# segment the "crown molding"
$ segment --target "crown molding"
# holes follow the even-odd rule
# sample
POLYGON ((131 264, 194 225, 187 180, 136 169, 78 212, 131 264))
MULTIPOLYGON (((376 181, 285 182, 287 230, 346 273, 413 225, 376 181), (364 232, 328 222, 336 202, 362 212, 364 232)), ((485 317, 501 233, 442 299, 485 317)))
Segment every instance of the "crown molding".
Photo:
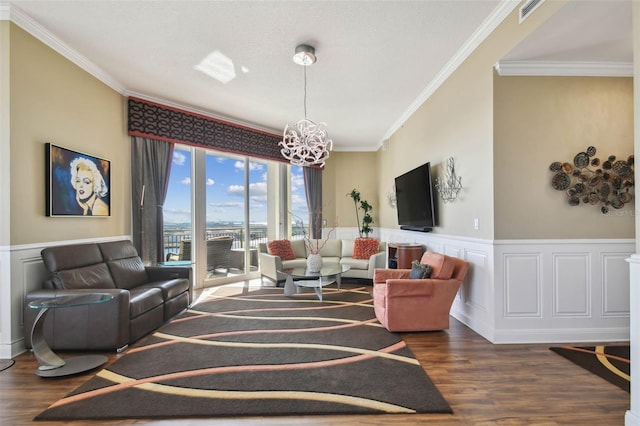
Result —
POLYGON ((520 0, 501 0, 501 2, 491 14, 470 37, 429 84, 419 95, 402 115, 396 121, 385 134, 379 142, 377 148, 382 147, 383 142, 391 137, 417 110, 454 72, 471 54, 497 27, 519 4, 520 0))
POLYGON ((12 4, 8 6, 7 14, 9 19, 24 30, 55 51, 108 86, 120 93, 124 93, 124 87, 116 80, 92 62, 75 50, 71 48, 17 7, 12 4))
POLYGON ((10 20, 10 6, 8 2, 6 1, 0 1, 0 20, 10 20))
POLYGON ((254 123, 250 123, 220 115, 204 110, 191 107, 127 89, 119 82, 95 64, 75 50, 71 48, 17 7, 5 1, 0 1, 0 18, 4 20, 10 20, 43 43, 123 96, 132 96, 178 109, 257 130, 278 135, 282 131, 260 126, 254 123))
POLYGON ((583 76, 606 77, 633 77, 633 62, 597 62, 575 61, 500 61, 494 66, 500 76, 583 76))

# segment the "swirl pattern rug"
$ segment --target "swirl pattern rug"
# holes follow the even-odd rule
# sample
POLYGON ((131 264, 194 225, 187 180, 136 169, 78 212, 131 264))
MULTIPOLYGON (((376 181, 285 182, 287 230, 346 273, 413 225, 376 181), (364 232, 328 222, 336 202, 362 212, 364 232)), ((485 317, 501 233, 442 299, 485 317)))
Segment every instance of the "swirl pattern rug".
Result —
POLYGON ((236 285, 208 289, 194 306, 127 351, 125 355, 98 373, 84 384, 37 416, 36 420, 108 419, 317 415, 330 414, 448 413, 452 410, 398 334, 388 332, 375 318, 370 294, 366 287, 344 286, 339 290, 326 286, 321 303, 312 291, 285 297, 282 288, 264 287, 243 287, 236 285))
POLYGON ((588 371, 601 377, 624 390, 630 392, 630 345, 600 345, 602 346, 579 347, 552 347, 549 349, 587 370, 588 371))

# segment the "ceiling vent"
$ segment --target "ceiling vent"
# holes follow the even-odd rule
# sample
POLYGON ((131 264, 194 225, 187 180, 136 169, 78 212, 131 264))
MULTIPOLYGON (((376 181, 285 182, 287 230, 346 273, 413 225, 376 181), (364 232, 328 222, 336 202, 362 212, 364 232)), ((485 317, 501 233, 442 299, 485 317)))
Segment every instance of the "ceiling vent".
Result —
POLYGON ((536 9, 546 0, 529 0, 520 8, 519 13, 519 23, 521 23, 536 9))

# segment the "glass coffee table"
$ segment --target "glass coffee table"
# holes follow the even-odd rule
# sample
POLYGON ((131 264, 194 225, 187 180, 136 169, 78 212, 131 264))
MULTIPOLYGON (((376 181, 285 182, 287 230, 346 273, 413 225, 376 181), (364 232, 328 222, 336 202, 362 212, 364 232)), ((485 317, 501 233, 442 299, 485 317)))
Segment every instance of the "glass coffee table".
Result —
POLYGON ((350 266, 346 265, 328 265, 322 267, 319 272, 311 272, 306 267, 294 268, 283 268, 280 272, 287 275, 284 288, 284 295, 288 297, 299 292, 301 288, 310 288, 314 289, 320 301, 323 301, 322 290, 323 287, 333 283, 337 283, 337 288, 340 289, 341 281, 341 274, 350 270, 350 266))
POLYGON ((51 349, 46 342, 43 331, 46 315, 48 310, 103 303, 113 300, 114 296, 106 293, 82 293, 82 294, 55 296, 34 300, 28 304, 29 308, 40 310, 37 315, 31 330, 31 339, 33 352, 40 365, 36 374, 42 377, 57 377, 79 373, 93 369, 107 362, 108 358, 102 355, 91 355, 79 356, 63 359, 56 355, 51 349))

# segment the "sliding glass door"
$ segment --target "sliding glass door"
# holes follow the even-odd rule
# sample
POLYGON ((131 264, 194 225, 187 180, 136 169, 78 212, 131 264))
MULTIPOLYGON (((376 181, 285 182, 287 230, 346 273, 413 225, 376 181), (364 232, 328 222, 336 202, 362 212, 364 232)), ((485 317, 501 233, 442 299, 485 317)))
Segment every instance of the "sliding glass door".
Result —
POLYGON ((276 238, 302 238, 308 225, 308 214, 301 168, 275 162, 176 144, 167 199, 164 206, 166 259, 184 263, 193 263, 196 287, 200 287, 259 277, 258 253, 260 244, 276 238))

